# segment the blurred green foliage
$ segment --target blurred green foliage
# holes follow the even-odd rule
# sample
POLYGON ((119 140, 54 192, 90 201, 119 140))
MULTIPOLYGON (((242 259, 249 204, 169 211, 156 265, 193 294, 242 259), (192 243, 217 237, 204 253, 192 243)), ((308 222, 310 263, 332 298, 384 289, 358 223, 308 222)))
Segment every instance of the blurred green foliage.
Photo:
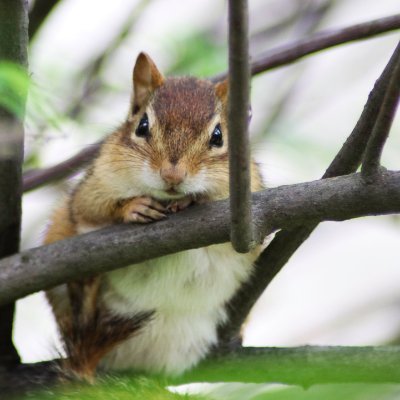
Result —
POLYGON ((207 30, 201 32, 196 32, 179 40, 175 41, 169 42, 168 46, 172 47, 171 51, 174 55, 174 62, 169 69, 168 74, 177 75, 186 75, 188 74, 203 78, 212 76, 212 75, 227 69, 227 46, 217 42, 207 30))
POLYGON ((48 400, 52 399, 63 400, 183 400, 188 399, 201 400, 206 398, 202 396, 192 396, 176 394, 169 391, 157 381, 144 377, 126 378, 110 378, 105 380, 101 380, 94 385, 85 384, 67 385, 61 388, 33 393, 28 394, 24 399, 37 400, 48 400))
POLYGON ((283 387, 260 394, 250 398, 252 400, 336 400, 340 399, 347 400, 394 400, 399 398, 400 392, 400 385, 374 384, 327 384, 325 385, 316 385, 306 389, 300 387, 294 386, 283 387))
POLYGON ((26 170, 35 169, 40 167, 40 158, 37 152, 32 151, 24 157, 23 169, 26 170))
MULTIPOLYGON (((349 400, 396 400, 400 398, 400 384, 369 384, 363 383, 341 384, 322 384, 304 388, 300 386, 275 384, 221 383, 196 388, 196 392, 205 393, 201 395, 194 395, 174 393, 174 388, 167 389, 161 381, 142 376, 136 377, 121 376, 101 380, 94 385, 84 384, 67 385, 57 389, 31 393, 18 400, 128 400, 226 400, 336 400, 340 399, 349 400)), ((245 379, 246 370, 242 371, 245 379)), ((186 392, 184 388, 181 392, 186 392)))
POLYGON ((17 64, 3 61, 4 62, 0 62, 0 106, 20 119, 23 119, 25 110, 25 102, 30 80, 25 69, 17 64))

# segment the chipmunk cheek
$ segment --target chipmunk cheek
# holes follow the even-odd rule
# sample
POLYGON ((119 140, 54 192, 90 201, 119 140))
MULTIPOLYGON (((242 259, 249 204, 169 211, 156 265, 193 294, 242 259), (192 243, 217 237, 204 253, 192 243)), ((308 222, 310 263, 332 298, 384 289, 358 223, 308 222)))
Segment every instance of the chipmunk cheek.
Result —
POLYGON ((140 177, 142 184, 147 187, 153 189, 159 190, 162 188, 163 184, 162 180, 159 175, 157 171, 153 167, 150 162, 147 160, 143 163, 142 167, 140 177))

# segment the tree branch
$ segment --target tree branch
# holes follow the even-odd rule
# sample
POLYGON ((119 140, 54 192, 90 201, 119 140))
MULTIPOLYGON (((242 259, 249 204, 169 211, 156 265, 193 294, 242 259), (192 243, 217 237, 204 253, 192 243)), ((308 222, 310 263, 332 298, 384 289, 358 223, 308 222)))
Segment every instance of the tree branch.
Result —
POLYGON ((0 370, 0 390, 3 398, 16 400, 22 398, 20 397, 34 390, 48 389, 55 386, 65 379, 60 361, 61 359, 27 364, 20 364, 5 370, 0 370))
POLYGON ((51 167, 40 169, 35 169, 25 172, 23 176, 23 191, 26 192, 37 188, 47 183, 61 180, 71 176, 88 163, 95 157, 100 148, 102 141, 88 146, 73 156, 62 162, 51 167))
MULTIPOLYGON (((219 329, 220 346, 218 350, 223 352, 240 342, 239 331, 244 321, 255 303, 276 275, 300 246, 319 224, 312 223, 304 226, 278 232, 273 240, 260 256, 255 266, 255 270, 250 281, 243 285, 228 304, 228 322, 219 329)), ((364 107, 363 111, 352 132, 322 177, 324 179, 348 174, 356 171, 360 164, 369 139, 371 135, 384 98, 389 86, 391 76, 397 62, 397 48, 375 84, 364 107)))
POLYGON ((250 82, 248 46, 248 6, 246 0, 229 0, 229 88, 228 111, 229 151, 230 204, 231 224, 231 242, 236 251, 243 253, 249 252, 253 242, 253 228, 251 206, 250 175, 250 149, 248 133, 249 94, 250 82))
MULTIPOLYGON (((0 107, 0 259, 18 252, 20 239, 21 214, 22 176, 23 142, 24 138, 23 123, 5 109, 0 107)), ((27 67, 28 19, 28 6, 26 0, 16 0, 12 2, 5 0, 0 0, 0 61, 11 62, 23 67, 27 67)), ((19 357, 15 348, 12 343, 12 332, 14 309, 14 302, 5 302, 0 309, 0 366, 8 367, 19 363, 19 357)), ((25 108, 26 93, 18 93, 21 111, 25 108)))
MULTIPOLYGON (((377 35, 399 29, 400 27, 400 14, 395 15, 358 24, 345 28, 317 33, 308 38, 302 39, 267 51, 263 54, 258 56, 251 64, 251 74, 254 75, 282 66, 287 65, 308 55, 342 44, 360 40, 364 40, 377 35)), ((227 75, 225 72, 212 78, 214 82, 224 79, 227 75)))
MULTIPOLYGON (((148 225, 128 225, 112 226, 99 231, 66 239, 49 245, 38 247, 4 259, 0 261, 0 304, 78 278, 82 278, 169 254, 181 251, 229 241, 229 199, 200 206, 196 206, 171 216, 167 220, 148 225)), ((380 180, 368 186, 358 174, 275 188, 253 194, 253 214, 257 228, 262 235, 266 235, 278 229, 289 228, 311 222, 315 223, 327 220, 339 221, 362 216, 396 213, 400 212, 400 172, 385 172, 380 180)))
POLYGON ((59 0, 36 0, 30 13, 29 14, 29 38, 32 39, 41 26, 53 9, 59 2, 59 0))
MULTIPOLYGON (((291 63, 307 55, 341 44, 353 41, 366 39, 376 35, 389 32, 400 28, 400 14, 371 21, 346 28, 313 35, 312 37, 291 43, 271 50, 256 59, 251 64, 251 74, 255 75, 277 67, 291 63)), ((93 157, 92 148, 87 148, 64 162, 55 166, 28 172, 24 174, 24 191, 33 190, 43 185, 69 176, 86 163, 93 157)), ((219 81, 225 78, 228 74, 224 73, 211 78, 214 82, 219 81)))
POLYGON ((400 41, 394 53, 393 59, 395 63, 387 91, 382 103, 373 131, 367 145, 362 164, 362 174, 367 181, 376 178, 379 174, 381 155, 390 131, 399 101, 400 89, 400 41))
MULTIPOLYGON (((283 383, 293 385, 299 385, 307 388, 315 384, 334 383, 387 383, 400 382, 400 372, 399 368, 400 346, 368 347, 323 346, 302 346, 304 347, 284 348, 264 347, 258 348, 246 347, 234 349, 231 353, 208 358, 197 366, 183 375, 175 378, 162 378, 163 385, 175 385, 198 382, 283 383)), ((58 360, 33 364, 25 364, 0 373, 0 388, 3 394, 21 394, 25 392, 31 392, 36 389, 48 389, 58 384, 64 378, 58 360)))

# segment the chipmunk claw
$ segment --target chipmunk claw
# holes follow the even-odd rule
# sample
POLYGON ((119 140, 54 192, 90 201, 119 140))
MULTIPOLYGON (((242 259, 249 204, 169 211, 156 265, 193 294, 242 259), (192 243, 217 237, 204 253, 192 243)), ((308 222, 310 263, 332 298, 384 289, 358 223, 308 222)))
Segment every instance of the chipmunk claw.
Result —
POLYGON ((149 197, 142 196, 144 197, 137 197, 133 198, 123 206, 123 212, 122 210, 123 220, 126 223, 130 222, 137 223, 148 223, 166 218, 166 214, 164 212, 166 211, 165 207, 155 200, 149 197))
POLYGON ((184 198, 172 201, 166 208, 166 211, 171 213, 175 213, 179 211, 181 211, 185 209, 193 203, 193 201, 191 198, 187 197, 184 198))

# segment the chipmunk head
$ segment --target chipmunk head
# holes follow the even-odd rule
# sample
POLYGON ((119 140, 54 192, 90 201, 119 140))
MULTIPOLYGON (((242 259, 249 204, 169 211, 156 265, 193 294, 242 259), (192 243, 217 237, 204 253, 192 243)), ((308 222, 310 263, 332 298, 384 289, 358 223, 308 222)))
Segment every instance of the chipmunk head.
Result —
MULTIPOLYGON (((160 199, 172 199, 192 195, 205 195, 214 198, 227 197, 229 182, 227 147, 228 143, 226 111, 227 95, 227 81, 215 84, 208 81, 189 77, 179 78, 164 78, 148 55, 139 53, 133 72, 133 91, 131 107, 126 125, 121 137, 124 147, 121 151, 121 157, 127 157, 129 153, 135 157, 130 171, 134 186, 139 187, 142 193, 160 199)), ((129 174, 126 169, 123 174, 129 174)))

